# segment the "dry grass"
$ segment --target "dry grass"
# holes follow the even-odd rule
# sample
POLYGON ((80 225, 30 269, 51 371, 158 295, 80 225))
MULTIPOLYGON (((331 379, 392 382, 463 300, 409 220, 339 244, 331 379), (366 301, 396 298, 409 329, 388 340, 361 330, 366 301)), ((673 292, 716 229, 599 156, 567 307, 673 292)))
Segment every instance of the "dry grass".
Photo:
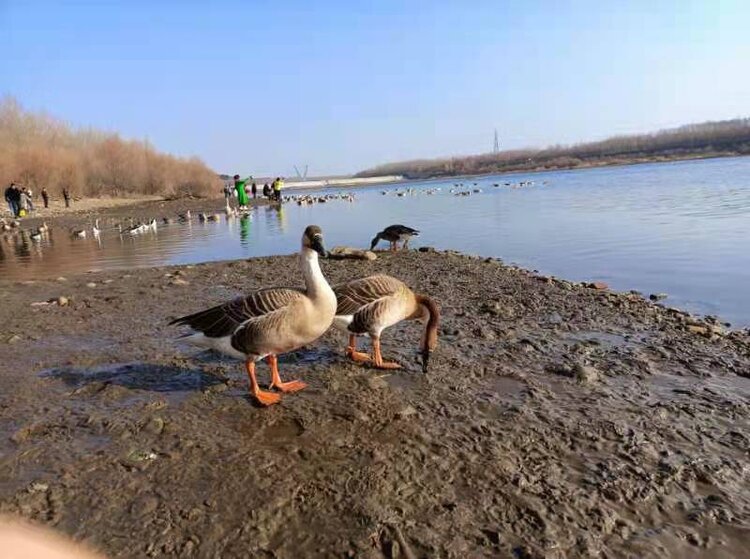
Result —
POLYGON ((221 182, 217 175, 198 158, 181 158, 157 152, 148 142, 124 140, 117 135, 88 129, 75 129, 62 121, 48 115, 26 111, 13 98, 5 98, 0 103, 0 184, 5 185, 13 181, 30 187, 37 193, 45 186, 56 197, 65 186, 75 195, 88 197, 107 196, 117 197, 143 194, 150 195, 177 196, 191 195, 200 196, 216 193, 221 187, 221 182))
POLYGON ((410 161, 385 164, 361 172, 357 176, 403 175, 408 177, 445 176, 468 174, 482 174, 507 171, 524 170, 573 168, 581 166, 588 166, 723 155, 737 155, 750 154, 750 118, 693 124, 649 134, 618 136, 601 141, 567 146, 554 146, 543 149, 512 150, 472 156, 410 161))

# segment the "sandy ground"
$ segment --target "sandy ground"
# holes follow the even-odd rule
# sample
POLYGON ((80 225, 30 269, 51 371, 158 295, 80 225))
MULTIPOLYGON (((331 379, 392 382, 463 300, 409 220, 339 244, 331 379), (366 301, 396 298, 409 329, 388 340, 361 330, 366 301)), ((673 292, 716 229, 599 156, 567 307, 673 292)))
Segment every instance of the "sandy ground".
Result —
MULTIPOLYGON (((49 207, 45 209, 40 195, 34 197, 34 211, 29 215, 28 219, 41 218, 47 219, 53 217, 83 213, 87 213, 126 206, 130 206, 164 200, 159 196, 140 196, 124 198, 112 198, 108 197, 94 198, 79 198, 71 200, 71 207, 66 208, 62 198, 58 199, 54 198, 50 199, 49 207)), ((9 214, 6 203, 2 208, 2 217, 8 218, 9 214)))
POLYGON ((746 557, 750 535, 750 339, 747 332, 727 332, 715 320, 701 321, 630 294, 615 294, 454 253, 384 254, 374 262, 323 261, 323 270, 332 283, 381 271, 395 275, 441 302, 444 318, 431 372, 422 374, 415 356, 420 330, 416 323, 393 327, 383 337, 384 354, 405 364, 405 370, 389 374, 345 361, 341 334, 329 333, 314 345, 282 358, 282 377, 304 379, 310 386, 269 409, 258 408, 246 397, 246 379, 238 363, 181 344, 167 321, 261 286, 301 283, 293 256, 203 265, 88 274, 63 280, 0 284, 0 511, 39 521, 116 557, 514 557, 746 557), (62 296, 69 304, 33 305, 62 296))

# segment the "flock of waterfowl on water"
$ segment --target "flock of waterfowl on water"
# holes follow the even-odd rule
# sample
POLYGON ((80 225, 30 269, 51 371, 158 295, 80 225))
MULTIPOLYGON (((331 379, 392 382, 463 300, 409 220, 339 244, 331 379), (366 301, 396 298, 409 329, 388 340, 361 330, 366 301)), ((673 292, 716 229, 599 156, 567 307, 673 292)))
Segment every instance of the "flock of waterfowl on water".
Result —
MULTIPOLYGON (((399 188, 388 190, 382 190, 381 194, 385 196, 392 196, 401 197, 423 195, 434 195, 441 191, 443 187, 421 188, 407 187, 403 189, 399 188)), ((474 181, 471 185, 461 182, 452 184, 454 185, 449 190, 449 194, 456 196, 469 196, 473 194, 478 194, 483 192, 478 183, 474 181)), ((502 183, 492 183, 493 188, 507 187, 511 189, 515 189, 532 187, 536 185, 535 181, 520 181, 516 183, 506 182, 502 183)), ((548 181, 542 181, 539 185, 548 186, 548 181)))
MULTIPOLYGON (((309 225, 302 235, 299 262, 305 288, 274 287, 264 288, 217 306, 172 320, 169 324, 189 326, 191 330, 183 339, 200 347, 209 348, 244 362, 251 396, 259 403, 266 406, 280 402, 280 393, 296 392, 307 386, 300 380, 282 381, 278 370, 278 355, 292 351, 313 342, 333 327, 345 333, 349 338, 344 355, 356 362, 367 363, 376 368, 389 370, 402 368, 400 364, 383 358, 379 341, 384 330, 404 320, 420 320, 425 324, 419 347, 423 372, 427 373, 430 356, 437 346, 439 307, 432 298, 415 292, 397 278, 381 274, 353 280, 331 287, 319 267, 319 257, 326 255, 321 227, 309 225), (269 390, 262 390, 256 376, 256 363, 264 359, 269 364, 271 378, 269 390), (372 354, 357 351, 357 336, 370 336, 372 347, 372 354)), ((393 238, 391 249, 399 239, 405 243, 419 231, 402 225, 393 225, 378 233, 372 245, 381 239, 393 238)))

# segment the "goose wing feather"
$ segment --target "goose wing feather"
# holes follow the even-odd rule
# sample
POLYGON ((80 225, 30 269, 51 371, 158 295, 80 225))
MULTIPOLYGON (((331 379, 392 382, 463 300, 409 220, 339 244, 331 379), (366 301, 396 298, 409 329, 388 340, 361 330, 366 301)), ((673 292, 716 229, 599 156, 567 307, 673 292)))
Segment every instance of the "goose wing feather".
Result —
POLYGON ((337 298, 337 315, 353 315, 364 306, 383 298, 397 293, 405 287, 402 281, 387 275, 381 274, 359 279, 338 285, 333 288, 337 298))
POLYGON ((389 312, 391 303, 398 299, 405 289, 408 289, 403 282, 387 275, 376 275, 349 282, 333 288, 337 298, 337 315, 352 315, 353 319, 349 327, 350 331, 358 333, 368 332, 381 321, 389 312))
POLYGON ((392 225, 387 228, 383 231, 389 234, 402 235, 406 234, 407 235, 416 235, 420 232, 417 230, 403 225, 397 224, 396 225, 392 225))
POLYGON ((247 296, 238 298, 223 304, 189 315, 175 319, 169 324, 187 325, 208 337, 215 338, 229 336, 236 332, 241 326, 249 321, 256 323, 255 328, 259 327, 257 319, 268 317, 270 321, 279 320, 284 313, 277 312, 283 310, 297 301, 301 301, 306 297, 301 289, 289 288, 270 288, 257 291, 247 296))

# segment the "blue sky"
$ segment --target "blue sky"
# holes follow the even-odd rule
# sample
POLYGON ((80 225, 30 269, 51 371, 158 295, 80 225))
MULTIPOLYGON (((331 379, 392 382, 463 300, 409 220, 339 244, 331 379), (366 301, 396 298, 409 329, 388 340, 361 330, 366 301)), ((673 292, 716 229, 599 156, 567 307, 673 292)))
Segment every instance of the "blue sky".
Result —
POLYGON ((161 1, 55 2, 0 0, 0 94, 10 94, 31 110, 43 109, 72 123, 117 131, 129 138, 148 138, 157 148, 181 155, 198 155, 219 172, 293 175, 293 166, 309 165, 311 174, 347 173, 388 161, 490 151, 495 127, 503 148, 568 143, 701 121, 750 115, 750 1, 657 1, 378 2, 237 2, 161 1))

